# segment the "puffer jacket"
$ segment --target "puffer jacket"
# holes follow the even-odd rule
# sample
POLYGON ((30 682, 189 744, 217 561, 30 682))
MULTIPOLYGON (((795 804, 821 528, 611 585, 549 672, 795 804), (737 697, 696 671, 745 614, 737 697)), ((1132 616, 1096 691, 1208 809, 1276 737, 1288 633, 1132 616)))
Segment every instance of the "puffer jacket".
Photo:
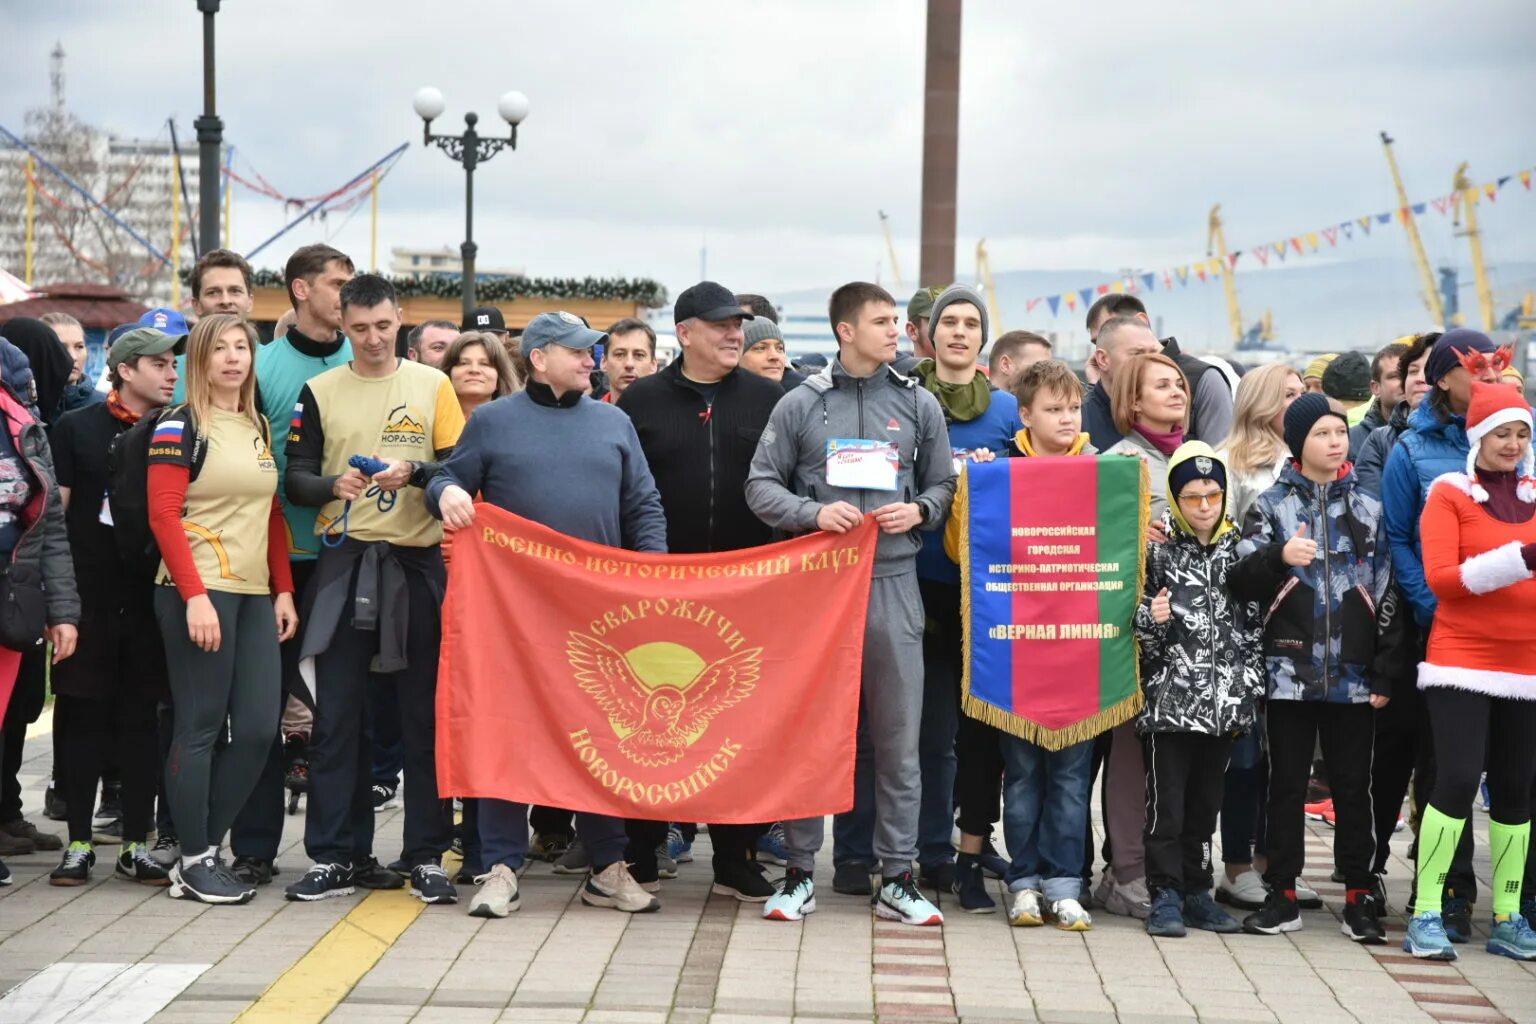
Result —
POLYGON ((1371 430, 1361 446, 1358 459, 1354 460, 1357 479, 1360 486, 1367 493, 1380 497, 1384 470, 1387 460, 1401 435, 1408 428, 1409 405, 1405 401, 1398 403, 1386 423, 1371 430))
POLYGON ((1381 496, 1396 582, 1418 625, 1428 629, 1438 602, 1425 580, 1418 524, 1431 486, 1442 474, 1465 471, 1470 446, 1463 416, 1439 413, 1427 398, 1408 416, 1408 427, 1387 459, 1381 483, 1381 496))
POLYGON ((40 419, 36 401, 36 392, 34 378, 26 353, 6 339, 0 336, 0 378, 22 402, 35 419, 40 419))
MULTIPOLYGON (((1137 733, 1195 733, 1220 736, 1244 733, 1255 723, 1258 702, 1265 694, 1265 674, 1261 651, 1261 627, 1256 606, 1234 598, 1229 592, 1229 575, 1237 562, 1241 535, 1228 517, 1224 494, 1221 520, 1210 544, 1203 544, 1172 501, 1164 520, 1167 543, 1149 543, 1146 555, 1145 597, 1135 614, 1145 700, 1136 722, 1137 733), (1167 587, 1173 615, 1166 623, 1155 623, 1150 610, 1153 599, 1167 587)), ((1203 442, 1188 442, 1174 453, 1169 470, 1190 458, 1222 459, 1203 442)))
MULTIPOLYGON (((795 535, 813 532, 822 506, 844 500, 865 514, 890 503, 917 503, 925 513, 921 531, 939 530, 952 502, 958 479, 943 412, 936 398, 911 379, 884 365, 868 378, 852 377, 837 360, 782 398, 774 408, 752 461, 746 485, 746 500, 753 513, 774 529, 795 535), (828 442, 835 439, 861 439, 892 443, 898 462, 895 491, 837 488, 827 482, 828 442)), ((873 576, 886 577, 913 570, 922 542, 918 528, 901 534, 880 533, 873 576)))
POLYGON ((28 564, 38 569, 44 582, 48 624, 79 624, 81 608, 75 582, 73 560, 68 542, 62 504, 45 427, 4 387, 0 387, 0 410, 16 450, 31 473, 32 497, 21 513, 23 531, 12 554, 12 564, 28 564))
POLYGON ((1323 488, 1306 478, 1294 464, 1285 468, 1278 483, 1259 497, 1244 522, 1241 561, 1230 576, 1233 593, 1243 600, 1258 602, 1264 611, 1263 651, 1267 670, 1269 699, 1350 703, 1365 703, 1373 693, 1390 696, 1390 681, 1402 675, 1400 660, 1410 654, 1403 630, 1403 616, 1397 615, 1380 501, 1359 488, 1350 464, 1344 464, 1337 479, 1323 488), (1318 556, 1307 566, 1293 567, 1283 562, 1282 548, 1304 522, 1318 546, 1318 556))

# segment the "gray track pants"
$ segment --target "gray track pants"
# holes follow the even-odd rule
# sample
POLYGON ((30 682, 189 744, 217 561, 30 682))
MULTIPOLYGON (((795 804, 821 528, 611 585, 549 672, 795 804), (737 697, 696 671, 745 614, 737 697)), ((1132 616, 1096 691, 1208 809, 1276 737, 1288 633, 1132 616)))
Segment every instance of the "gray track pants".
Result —
MULTIPOLYGON (((914 568, 898 575, 872 579, 864 641, 860 705, 873 755, 875 802, 873 849, 884 876, 893 877, 911 869, 916 856, 921 787, 918 749, 923 693, 923 609, 914 568)), ((785 822, 788 866, 810 872, 824 840, 824 818, 814 818, 785 822)))

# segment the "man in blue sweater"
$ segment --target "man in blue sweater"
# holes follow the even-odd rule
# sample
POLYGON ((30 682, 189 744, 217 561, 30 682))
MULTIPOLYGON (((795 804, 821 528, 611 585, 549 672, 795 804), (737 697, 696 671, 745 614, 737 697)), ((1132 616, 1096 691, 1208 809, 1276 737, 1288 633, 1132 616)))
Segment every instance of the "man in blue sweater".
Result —
MULTIPOLYGON (((578 539, 640 552, 666 552, 667 526, 658 491, 631 420, 620 410, 583 394, 595 364, 591 349, 607 337, 568 312, 544 313, 531 320, 520 341, 532 374, 526 390, 488 403, 471 418, 454 452, 427 488, 427 508, 451 530, 467 529, 475 522, 474 497, 578 539)), ((528 805, 493 799, 480 800, 479 828, 486 873, 468 911, 472 916, 501 917, 518 908, 517 872, 528 856, 528 805)), ((591 870, 581 892, 582 903, 634 913, 658 910, 661 904, 632 877, 624 860, 627 837, 623 819, 578 813, 576 830, 590 858, 591 870)))

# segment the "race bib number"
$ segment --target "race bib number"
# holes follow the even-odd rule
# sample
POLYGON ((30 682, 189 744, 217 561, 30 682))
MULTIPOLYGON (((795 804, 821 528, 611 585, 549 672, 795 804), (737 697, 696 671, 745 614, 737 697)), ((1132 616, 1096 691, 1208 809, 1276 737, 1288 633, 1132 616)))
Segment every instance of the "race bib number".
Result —
POLYGON ((827 443, 827 480, 830 485, 841 488, 895 492, 898 486, 899 456, 895 442, 858 439, 830 439, 827 443))

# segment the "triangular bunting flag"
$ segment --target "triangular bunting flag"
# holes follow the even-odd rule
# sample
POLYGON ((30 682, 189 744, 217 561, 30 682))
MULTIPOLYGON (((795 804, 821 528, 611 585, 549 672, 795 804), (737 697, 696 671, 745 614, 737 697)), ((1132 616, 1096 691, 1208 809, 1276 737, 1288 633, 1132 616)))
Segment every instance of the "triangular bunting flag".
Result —
POLYGON ((1496 183, 1499 189, 1501 189, 1511 180, 1511 176, 1508 175, 1498 178, 1496 183))
MULTIPOLYGON (((1116 294, 1124 294, 1127 290, 1126 281, 1118 280, 1107 285, 1109 292, 1116 294)), ((1101 294, 1103 294, 1103 288, 1107 286, 1101 286, 1101 294)))
POLYGON ((1352 240, 1353 234, 1353 222, 1342 222, 1339 226, 1347 240, 1352 240))
POLYGON ((1181 286, 1187 286, 1189 271, 1187 264, 1176 268, 1175 272, 1180 282, 1181 286))
POLYGON ((1368 216, 1356 219, 1359 224, 1368 235, 1371 229, 1372 218, 1368 216))
POLYGON ((1061 299, 1060 295, 1048 296, 1046 300, 1053 318, 1057 315, 1057 313, 1061 299))
POLYGON ((1336 247, 1339 232, 1339 228, 1335 226, 1323 230, 1322 234, 1325 240, 1327 240, 1331 247, 1336 247))
POLYGON ((1234 269, 1240 256, 1242 255, 1242 251, 1237 251, 1229 253, 1229 264, 1232 269, 1234 269))
POLYGON ((1085 306, 1091 305, 1093 301, 1094 289, 1090 288, 1086 288, 1077 293, 1081 296, 1082 304, 1085 306))
POLYGON ((1381 224, 1385 224, 1390 223, 1392 216, 1392 212, 1384 212, 1376 215, 1376 221, 1381 224))
POLYGON ((1170 290, 1173 288, 1173 281, 1171 271, 1165 270, 1163 273, 1163 280, 1165 285, 1165 289, 1170 290))
POLYGON ((1303 253, 1301 237, 1297 236, 1290 239, 1291 247, 1299 254, 1303 253))
POLYGON ((1069 311, 1075 311, 1077 304, 1076 297, 1076 293, 1067 292, 1064 297, 1069 311))
POLYGON ((1155 273, 1148 272, 1141 275, 1142 282, 1149 292, 1155 290, 1155 285, 1156 277, 1155 273))
POLYGON ((1110 287, 1108 284, 1102 284, 1096 287, 1096 294, 1101 295, 1108 294, 1110 287))
POLYGON ((1260 261, 1261 265, 1267 267, 1270 253, 1269 247, 1260 246, 1250 251, 1260 261))
POLYGON ((1529 191, 1532 187, 1533 174, 1531 170, 1520 171, 1519 177, 1524 187, 1529 191))
POLYGON ((1305 237, 1308 245, 1313 252, 1317 251, 1319 247, 1319 234, 1316 232, 1308 232, 1305 237))
POLYGON ((1443 215, 1446 213, 1450 201, 1448 197, 1440 197, 1432 200, 1431 202, 1437 212, 1443 215))
POLYGON ((1028 313, 1033 311, 1033 309, 1042 301, 1039 297, 1028 300, 1026 307, 1026 312, 1028 313))
POLYGON ((1207 279, 1207 265, 1203 262, 1195 265, 1195 272, 1197 276, 1202 283, 1207 279))
POLYGON ((1273 244, 1273 248, 1277 254, 1283 259, 1286 252, 1286 242, 1280 241, 1273 244))
POLYGON ((1484 191, 1490 201, 1495 201, 1497 194, 1497 186, 1493 183, 1489 183, 1484 186, 1484 191))
POLYGON ((1426 204, 1422 202, 1413 205, 1412 210, 1415 216, 1423 216, 1426 211, 1426 204))

